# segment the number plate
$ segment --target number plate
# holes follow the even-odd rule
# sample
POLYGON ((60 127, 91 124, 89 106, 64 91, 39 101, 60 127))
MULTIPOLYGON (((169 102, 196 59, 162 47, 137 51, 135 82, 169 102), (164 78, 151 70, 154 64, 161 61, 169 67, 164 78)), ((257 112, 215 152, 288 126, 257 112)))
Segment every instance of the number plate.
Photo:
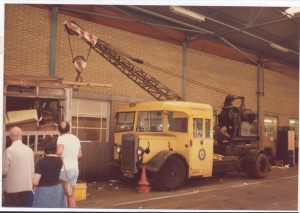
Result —
POLYGON ((123 174, 125 177, 129 177, 132 178, 133 177, 133 173, 125 173, 127 172, 123 173, 123 174))

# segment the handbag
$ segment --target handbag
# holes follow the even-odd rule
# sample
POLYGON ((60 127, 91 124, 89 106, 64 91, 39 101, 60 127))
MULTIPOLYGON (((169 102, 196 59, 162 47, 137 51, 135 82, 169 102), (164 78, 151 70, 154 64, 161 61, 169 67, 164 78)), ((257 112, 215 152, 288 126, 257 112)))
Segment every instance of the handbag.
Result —
POLYGON ((63 164, 65 176, 66 176, 67 181, 63 181, 64 191, 65 195, 69 197, 72 195, 73 191, 72 187, 70 183, 69 178, 66 171, 65 165, 63 164))

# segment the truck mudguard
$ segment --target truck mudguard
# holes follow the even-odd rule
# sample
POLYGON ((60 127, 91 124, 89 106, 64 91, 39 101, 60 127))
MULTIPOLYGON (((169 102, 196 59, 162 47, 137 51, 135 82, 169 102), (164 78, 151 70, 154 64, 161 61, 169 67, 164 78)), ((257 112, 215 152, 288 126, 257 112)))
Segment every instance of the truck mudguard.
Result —
POLYGON ((248 162, 253 162, 255 161, 257 156, 259 153, 263 153, 266 154, 264 150, 264 148, 261 148, 257 149, 253 149, 249 150, 247 154, 246 159, 248 162))
POLYGON ((187 167, 187 162, 185 158, 179 153, 175 151, 174 151, 165 150, 158 153, 152 158, 147 163, 143 164, 143 167, 147 170, 151 172, 156 172, 160 171, 161 167, 162 169, 163 167, 166 162, 170 157, 175 155, 176 156, 183 160, 183 161, 187 167))

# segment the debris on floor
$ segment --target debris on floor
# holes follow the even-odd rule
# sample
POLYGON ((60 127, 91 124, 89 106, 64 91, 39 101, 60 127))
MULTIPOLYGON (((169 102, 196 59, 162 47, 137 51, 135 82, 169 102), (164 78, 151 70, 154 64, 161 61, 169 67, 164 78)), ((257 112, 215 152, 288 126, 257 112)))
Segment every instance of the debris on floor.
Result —
POLYGON ((273 168, 286 169, 290 167, 288 166, 271 166, 271 170, 273 168))
POLYGON ((274 162, 274 166, 283 167, 284 165, 283 160, 277 160, 274 162))

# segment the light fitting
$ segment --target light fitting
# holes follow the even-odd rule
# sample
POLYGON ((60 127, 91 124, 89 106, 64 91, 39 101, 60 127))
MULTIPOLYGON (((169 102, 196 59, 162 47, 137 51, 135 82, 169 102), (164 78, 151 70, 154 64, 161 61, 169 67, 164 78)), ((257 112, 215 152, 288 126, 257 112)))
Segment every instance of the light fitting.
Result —
POLYGON ((200 22, 205 21, 205 16, 202 15, 194 12, 190 10, 186 9, 182 7, 176 6, 170 6, 170 11, 172 12, 186 17, 191 18, 195 20, 200 21, 200 22))
POLYGON ((269 119, 264 119, 264 123, 273 123, 273 121, 269 119))
POLYGON ((300 7, 291 7, 287 9, 286 8, 285 13, 291 16, 294 16, 295 14, 300 12, 300 7))
POLYGON ((272 43, 270 43, 270 46, 274 48, 283 52, 287 52, 290 51, 286 48, 276 44, 272 43))

